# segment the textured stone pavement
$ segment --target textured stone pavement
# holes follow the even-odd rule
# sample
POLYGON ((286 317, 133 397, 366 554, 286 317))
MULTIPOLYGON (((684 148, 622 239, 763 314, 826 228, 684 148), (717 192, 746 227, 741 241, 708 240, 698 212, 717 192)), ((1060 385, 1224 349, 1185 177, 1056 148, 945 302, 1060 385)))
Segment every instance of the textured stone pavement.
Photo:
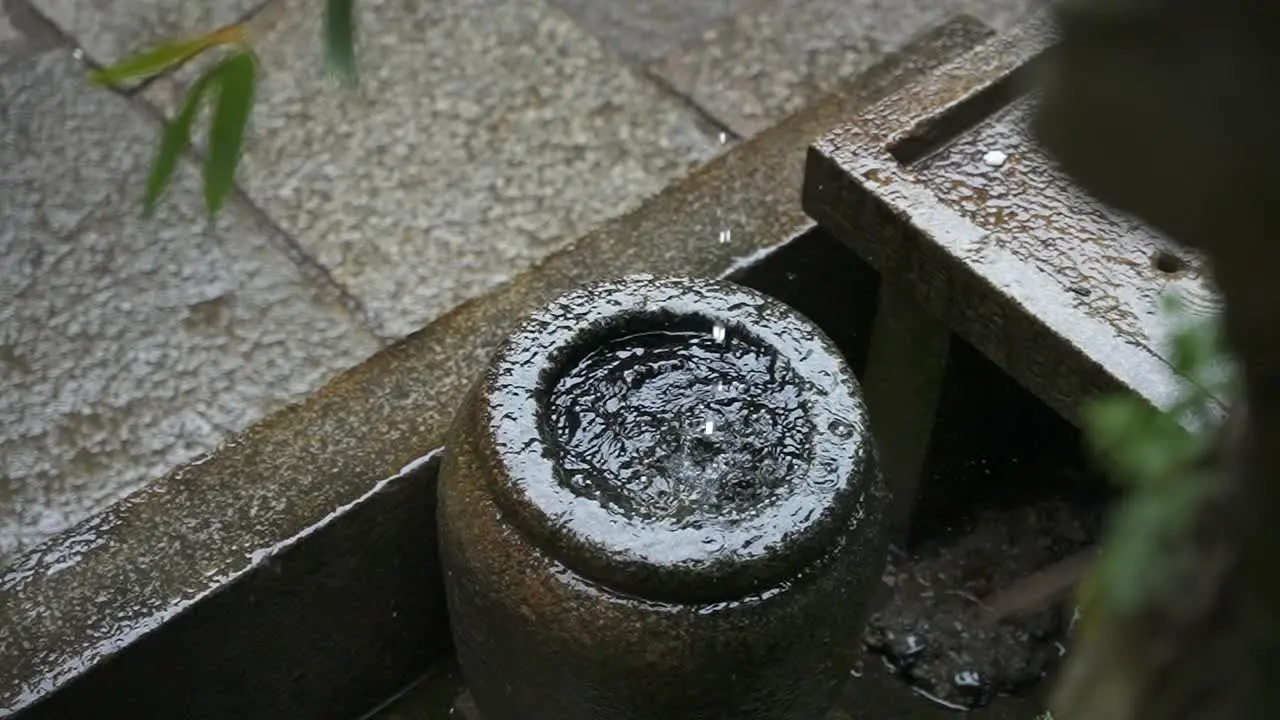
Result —
POLYGON ((0 74, 2 191, 0 197, 0 376, 0 556, 9 556, 82 519, 281 405, 301 398, 378 348, 378 341, 343 305, 337 288, 308 274, 290 258, 287 240, 248 205, 234 200, 215 231, 204 220, 197 174, 189 162, 183 166, 173 197, 148 221, 137 212, 150 148, 159 123, 118 94, 85 90, 82 65, 64 48, 27 57, 0 74))
POLYGON ((959 13, 969 13, 997 28, 1005 27, 1030 8, 1046 5, 1045 0, 768 0, 757 2, 707 28, 695 40, 651 63, 650 71, 741 137, 753 135, 833 90, 840 80, 862 71, 924 29, 959 13))
MULTIPOLYGON (((320 18, 313 0, 276 0, 255 22, 263 71, 252 142, 243 159, 241 180, 250 197, 365 306, 381 335, 399 338, 465 299, 479 294, 601 220, 620 213, 719 150, 718 130, 701 124, 693 110, 635 74, 570 19, 535 0, 475 0, 435 2, 360 0, 364 71, 357 91, 338 89, 309 58, 319 58, 320 18)), ((177 107, 187 82, 184 74, 146 94, 167 111, 177 107)))
POLYGON ((720 150, 720 132, 755 133, 953 12, 971 10, 998 24, 1037 0, 362 0, 362 84, 355 90, 338 88, 319 73, 319 4, 300 0, 0 0, 0 565, 266 414, 317 389, 334 374, 532 263, 608 216, 618 215, 720 150), (181 179, 154 219, 139 218, 138 197, 162 114, 171 108, 190 73, 160 80, 129 96, 87 87, 78 55, 108 63, 148 43, 250 16, 265 70, 236 198, 212 228, 203 220, 194 163, 184 163, 181 179))

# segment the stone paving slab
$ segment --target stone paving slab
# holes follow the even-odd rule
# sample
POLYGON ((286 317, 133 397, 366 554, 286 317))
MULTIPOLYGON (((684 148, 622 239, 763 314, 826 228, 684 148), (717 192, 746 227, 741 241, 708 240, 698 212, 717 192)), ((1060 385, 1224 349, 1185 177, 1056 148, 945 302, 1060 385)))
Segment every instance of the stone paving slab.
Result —
POLYGON ((57 29, 22 0, 0 0, 0 69, 12 62, 61 44, 66 44, 57 29))
POLYGON ((25 43, 25 37, 15 26, 4 6, 0 4, 0 65, 20 53, 22 47, 25 43))
POLYGON ((76 42, 90 58, 101 64, 108 65, 151 45, 179 37, 196 34, 239 21, 261 6, 267 0, 21 0, 30 3, 76 42))
MULTIPOLYGON (((276 0, 255 19, 263 70, 252 134, 239 176, 250 197, 365 306, 386 338, 404 336, 465 299, 477 296, 598 223, 623 212, 719 150, 718 132, 702 123, 692 110, 639 76, 569 18, 540 0, 361 0, 362 80, 356 89, 338 88, 319 64, 320 14, 311 0, 276 0)), ((169 113, 177 104, 190 72, 150 88, 146 96, 169 113)))
POLYGON ((999 30, 1008 26, 1030 8, 1045 4, 1045 0, 757 0, 752 6, 704 32, 702 36, 651 65, 650 70, 741 137, 750 137, 836 88, 842 81, 866 69, 883 55, 903 45, 908 39, 958 13, 971 13, 999 30))
POLYGON ((551 0, 603 41, 607 47, 627 59, 642 62, 653 62, 698 37, 712 24, 750 6, 751 0, 601 0, 551 0))
POLYGON ((378 341, 344 308, 335 289, 310 281, 286 253, 285 240, 239 199, 229 203, 215 233, 205 222, 196 170, 184 162, 170 198, 149 221, 140 216, 140 195, 158 124, 152 116, 118 95, 84 86, 85 67, 66 48, 11 62, 0 77, 0 378, 0 567, 16 554, 67 528, 286 403, 301 399, 378 348, 378 341))

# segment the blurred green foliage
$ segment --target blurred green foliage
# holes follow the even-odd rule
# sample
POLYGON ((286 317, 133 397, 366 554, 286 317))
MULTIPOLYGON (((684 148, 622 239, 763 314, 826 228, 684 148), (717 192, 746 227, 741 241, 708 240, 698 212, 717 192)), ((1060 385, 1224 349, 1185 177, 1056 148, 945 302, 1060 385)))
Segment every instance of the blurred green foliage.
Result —
POLYGON ((1171 407, 1160 410, 1135 395, 1114 395, 1097 398, 1083 409, 1083 427, 1089 448, 1112 479, 1126 491, 1112 516, 1099 565, 1081 589, 1086 623, 1100 612, 1114 618, 1134 612, 1154 592, 1167 572, 1169 557, 1164 551, 1188 525, 1208 487, 1210 467, 1206 460, 1224 416, 1218 399, 1235 397, 1236 381, 1234 370, 1223 345, 1219 318, 1189 318, 1177 297, 1167 297, 1162 309, 1175 328, 1169 354, 1173 367, 1186 381, 1181 395, 1171 407))

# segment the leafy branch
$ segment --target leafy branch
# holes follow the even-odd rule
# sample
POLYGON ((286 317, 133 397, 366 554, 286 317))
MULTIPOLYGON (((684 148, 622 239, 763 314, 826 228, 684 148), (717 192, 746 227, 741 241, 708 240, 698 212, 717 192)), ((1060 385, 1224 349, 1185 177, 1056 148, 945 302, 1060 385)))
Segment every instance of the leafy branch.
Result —
POLYGON ((1217 318, 1190 320, 1183 313, 1180 301, 1171 297, 1165 299, 1164 310, 1176 326, 1171 349, 1171 364, 1188 382, 1181 397, 1168 410, 1159 410, 1132 394, 1099 397, 1085 407, 1083 425, 1087 443, 1115 480, 1128 491, 1113 516, 1098 568, 1080 587, 1085 624, 1095 626, 1099 615, 1119 617, 1136 611, 1155 591, 1168 566, 1164 550, 1187 527, 1210 485, 1205 461, 1220 423, 1215 398, 1236 396, 1237 381, 1223 345, 1221 327, 1217 318))
MULTIPOLYGON (((252 48, 246 23, 240 23, 223 27, 193 38, 170 42, 132 55, 110 66, 90 73, 89 81, 100 86, 117 87, 130 81, 145 80, 183 67, 198 57, 218 50, 223 56, 199 75, 186 92, 177 114, 166 123, 151 165, 143 201, 144 215, 150 216, 172 181, 180 158, 190 146, 192 128, 203 107, 211 103, 212 111, 203 167, 204 201, 209 218, 216 216, 234 185, 255 96, 259 67, 258 59, 252 48)), ((326 0, 322 39, 326 64, 330 73, 347 83, 354 83, 357 78, 355 0, 326 0)))

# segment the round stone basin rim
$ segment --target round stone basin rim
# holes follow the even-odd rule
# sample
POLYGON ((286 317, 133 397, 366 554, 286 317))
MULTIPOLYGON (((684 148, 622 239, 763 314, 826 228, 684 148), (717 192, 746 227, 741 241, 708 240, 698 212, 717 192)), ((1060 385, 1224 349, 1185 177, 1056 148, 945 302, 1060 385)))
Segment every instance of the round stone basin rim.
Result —
POLYGON ((654 600, 713 602, 732 600, 784 584, 806 566, 830 552, 858 513, 867 488, 858 482, 875 466, 860 391, 839 352, 819 329, 799 313, 766 296, 729 282, 640 275, 585 286, 561 296, 518 327, 501 347, 483 383, 484 420, 494 442, 498 466, 490 489, 499 508, 540 547, 571 571, 614 590, 654 600), (799 381, 813 431, 806 466, 777 498, 750 511, 692 526, 622 516, 564 486, 545 432, 544 405, 566 367, 602 342, 619 338, 628 324, 666 320, 725 327, 771 350, 789 365, 799 381))

